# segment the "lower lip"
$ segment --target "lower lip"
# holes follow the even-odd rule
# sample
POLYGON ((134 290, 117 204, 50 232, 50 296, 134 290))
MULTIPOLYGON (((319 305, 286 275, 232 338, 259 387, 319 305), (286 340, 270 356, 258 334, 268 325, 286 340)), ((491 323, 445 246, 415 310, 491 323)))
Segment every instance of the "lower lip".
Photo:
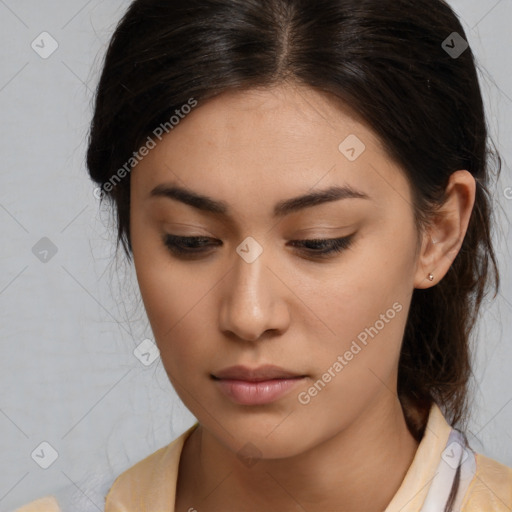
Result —
POLYGON ((298 384, 303 381, 303 376, 298 378, 278 379, 256 382, 228 379, 215 380, 223 394, 235 402, 242 405, 261 405, 270 403, 275 401, 282 397, 298 384))

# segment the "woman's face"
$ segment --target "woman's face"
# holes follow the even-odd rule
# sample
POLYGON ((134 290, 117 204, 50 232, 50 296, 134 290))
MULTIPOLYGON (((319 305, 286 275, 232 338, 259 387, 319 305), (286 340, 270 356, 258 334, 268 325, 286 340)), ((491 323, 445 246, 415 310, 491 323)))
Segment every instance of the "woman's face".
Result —
POLYGON ((395 399, 398 358, 412 292, 426 277, 418 267, 417 238, 413 216, 411 190, 400 168, 388 157, 372 132, 321 94, 304 87, 281 86, 273 89, 226 93, 197 106, 132 170, 130 230, 135 267, 142 296, 165 370, 182 400, 207 431, 235 453, 250 442, 264 458, 290 457, 311 448, 356 424, 367 412, 395 399), (166 235, 207 239, 188 246, 190 254, 181 254, 164 243, 166 235), (321 255, 330 243, 297 243, 303 239, 348 239, 338 252, 321 255), (164 191, 176 187, 209 199, 179 200, 185 196, 164 191), (274 373, 249 373, 266 365, 275 366, 274 373), (317 199, 295 199, 319 193, 317 199))

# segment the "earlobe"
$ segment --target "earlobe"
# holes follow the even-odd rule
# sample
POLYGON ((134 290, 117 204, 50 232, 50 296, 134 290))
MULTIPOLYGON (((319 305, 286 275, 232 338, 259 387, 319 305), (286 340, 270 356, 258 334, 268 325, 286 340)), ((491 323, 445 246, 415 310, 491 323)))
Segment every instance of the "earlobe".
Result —
POLYGON ((424 234, 421 251, 418 257, 417 268, 414 283, 414 287, 419 289, 428 288, 438 283, 445 276, 456 257, 461 247, 466 234, 474 204, 476 192, 476 182, 473 176, 465 169, 452 173, 446 189, 445 202, 432 218, 429 228, 424 234))
POLYGON ((438 258, 436 251, 436 246, 437 240, 431 237, 431 229, 424 233, 421 250, 418 256, 417 266, 414 284, 414 288, 422 289, 423 288, 428 288, 439 281, 439 273, 436 277, 436 262, 438 258))

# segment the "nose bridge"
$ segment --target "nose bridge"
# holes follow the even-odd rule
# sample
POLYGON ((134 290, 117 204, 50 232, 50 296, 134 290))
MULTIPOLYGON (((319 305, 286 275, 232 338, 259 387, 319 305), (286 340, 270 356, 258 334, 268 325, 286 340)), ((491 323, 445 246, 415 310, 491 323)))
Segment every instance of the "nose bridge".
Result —
POLYGON ((221 311, 221 329, 234 332, 238 337, 253 340, 258 339, 265 330, 281 328, 283 319, 279 317, 279 297, 275 296, 276 292, 275 283, 271 282, 275 278, 270 270, 266 267, 270 253, 252 237, 247 237, 236 249, 237 254, 224 296, 221 311))
POLYGON ((229 295, 231 296, 232 302, 237 302, 239 307, 243 307, 244 303, 252 308, 262 308, 265 299, 262 295, 265 287, 262 282, 266 279, 266 272, 265 263, 267 255, 262 246, 253 237, 247 237, 236 249, 235 267, 233 272, 229 295))

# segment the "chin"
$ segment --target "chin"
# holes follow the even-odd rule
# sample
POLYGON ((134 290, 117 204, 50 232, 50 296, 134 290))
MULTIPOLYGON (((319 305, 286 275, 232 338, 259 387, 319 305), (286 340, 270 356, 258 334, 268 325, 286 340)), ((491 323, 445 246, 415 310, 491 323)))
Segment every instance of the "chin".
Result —
POLYGON ((296 456, 313 447, 316 443, 314 433, 309 429, 304 429, 304 423, 292 419, 293 413, 287 419, 286 416, 258 418, 256 414, 248 414, 244 417, 228 419, 225 415, 221 426, 214 422, 209 421, 202 423, 203 427, 216 437, 218 441, 239 457, 271 459, 282 459, 296 456))

